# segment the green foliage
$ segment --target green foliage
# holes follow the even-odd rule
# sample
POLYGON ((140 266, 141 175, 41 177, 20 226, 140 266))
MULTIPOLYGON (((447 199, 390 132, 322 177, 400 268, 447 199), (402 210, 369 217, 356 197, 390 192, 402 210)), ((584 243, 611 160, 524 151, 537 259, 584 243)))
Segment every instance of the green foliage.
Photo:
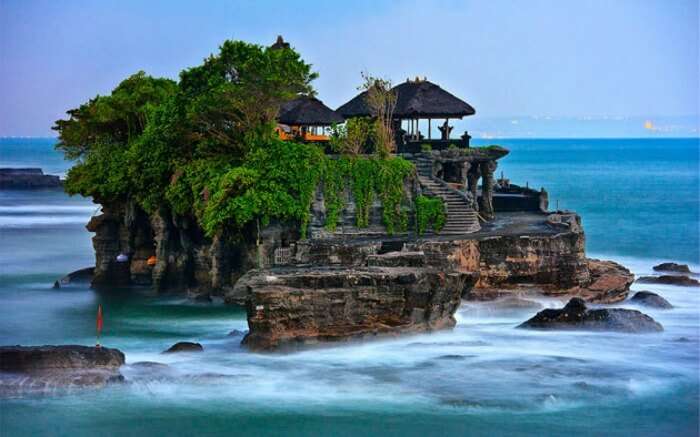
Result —
POLYGON ((334 159, 326 158, 323 170, 323 186, 324 202, 326 210, 325 227, 330 231, 335 231, 343 210, 346 205, 346 181, 351 172, 353 161, 345 157, 338 159, 334 159))
POLYGON ((76 159, 84 157, 93 147, 102 147, 106 145, 123 146, 143 132, 148 121, 148 116, 152 109, 166 100, 175 93, 177 86, 172 80, 153 78, 140 71, 121 82, 109 96, 97 96, 78 108, 70 110, 66 113, 70 116, 67 120, 57 120, 53 129, 59 132, 59 139, 56 148, 64 153, 67 159, 76 159))
POLYGON ((448 145, 448 150, 455 150, 459 148, 454 144, 453 145, 452 143, 448 145))
POLYGON ((363 117, 355 117, 347 120, 344 125, 338 126, 334 126, 332 132, 330 140, 330 145, 332 150, 337 153, 354 156, 368 151, 373 144, 370 140, 375 137, 376 125, 371 119, 363 117))
POLYGON ((133 198, 147 211, 169 207, 175 214, 195 217, 210 236, 226 228, 239 229, 252 219, 296 219, 305 224, 309 218, 309 204, 322 167, 321 152, 314 147, 281 142, 273 133, 274 121, 281 103, 302 93, 313 93, 310 82, 317 76, 293 49, 271 49, 239 41, 225 41, 217 55, 210 56, 201 65, 182 72, 178 83, 165 79, 154 79, 140 72, 121 82, 109 96, 98 96, 76 109, 69 111, 69 119, 57 121, 55 128, 59 133, 58 148, 70 159, 80 160, 68 173, 66 189, 69 193, 95 197, 99 201, 133 198))
POLYGON ((201 222, 206 233, 210 236, 230 228, 240 228, 254 219, 260 219, 262 223, 267 223, 273 218, 284 220, 295 220, 300 222, 303 236, 310 218, 310 208, 316 188, 320 180, 325 157, 317 146, 310 144, 301 144, 276 140, 254 150, 247 158, 243 165, 232 168, 222 175, 211 193, 204 209, 201 222))
POLYGON ((375 176, 375 189, 382 203, 383 221, 389 235, 397 231, 404 232, 408 226, 408 214, 403 204, 407 196, 404 190, 404 180, 414 173, 414 167, 412 163, 401 158, 391 158, 383 160, 377 160, 377 172, 375 176))
POLYGON ((412 163, 401 158, 393 157, 384 159, 376 157, 342 157, 336 160, 327 158, 323 177, 324 185, 324 197, 326 208, 326 228, 331 231, 335 230, 346 203, 345 193, 346 183, 350 184, 355 204, 356 226, 360 228, 366 228, 369 224, 371 208, 375 198, 379 198, 382 204, 382 214, 383 222, 389 234, 406 231, 408 223, 408 215, 406 205, 406 194, 404 190, 404 182, 414 174, 414 167, 412 163))
POLYGON ((168 208, 174 215, 195 218, 208 237, 223 233, 235 236, 252 221, 264 225, 273 219, 298 222, 304 235, 310 218, 310 206, 317 188, 322 180, 326 204, 326 228, 335 230, 351 190, 357 206, 356 225, 361 228, 369 225, 372 202, 381 200, 384 223, 388 233, 406 230, 408 220, 405 181, 416 172, 411 162, 388 156, 391 145, 391 114, 394 97, 387 82, 373 80, 376 89, 370 90, 380 113, 379 119, 355 119, 336 129, 331 144, 343 157, 331 159, 316 145, 282 141, 273 133, 274 121, 281 103, 301 93, 313 94, 310 82, 317 76, 293 49, 271 49, 238 41, 225 41, 218 54, 206 59, 202 65, 183 71, 178 82, 150 77, 140 72, 122 81, 109 96, 98 96, 68 113, 70 118, 55 122, 60 139, 57 147, 67 158, 79 161, 69 172, 65 186, 68 193, 94 197, 99 203, 132 198, 148 212, 168 208), (375 156, 363 156, 372 140, 383 145, 375 156))
POLYGON ((432 151, 432 146, 429 144, 424 144, 426 143, 422 144, 421 145, 420 147, 422 152, 428 152, 432 151))
POLYGON ((127 169, 128 163, 128 150, 123 146, 104 143, 96 143, 91 146, 91 152, 85 157, 83 161, 69 170, 64 188, 66 192, 72 195, 79 194, 86 196, 91 196, 98 200, 106 199, 110 200, 126 197, 130 191, 130 182, 127 169))
POLYGON ((421 195, 416 197, 415 203, 416 213, 416 233, 421 236, 430 225, 437 233, 443 228, 446 221, 446 213, 444 203, 442 199, 438 197, 432 197, 421 195))
POLYGON ((270 140, 274 127, 274 120, 282 103, 295 97, 301 93, 312 94, 313 90, 309 82, 318 77, 293 49, 272 49, 239 41, 225 41, 218 55, 207 58, 203 65, 183 71, 180 76, 180 85, 186 120, 190 128, 190 138, 198 143, 198 153, 209 156, 224 153, 246 154, 252 142, 270 140))

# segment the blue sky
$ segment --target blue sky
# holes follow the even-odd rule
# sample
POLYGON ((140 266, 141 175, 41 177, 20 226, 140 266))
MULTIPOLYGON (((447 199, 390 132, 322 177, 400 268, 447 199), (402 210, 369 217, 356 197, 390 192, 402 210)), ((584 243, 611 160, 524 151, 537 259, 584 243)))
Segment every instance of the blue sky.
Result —
POLYGON ((291 2, 255 1, 62 1, 0 0, 0 135, 49 135, 53 121, 94 95, 108 93, 121 79, 141 69, 152 75, 176 78, 181 69, 198 64, 227 37, 269 45, 281 33, 321 75, 315 84, 321 98, 333 108, 355 95, 362 70, 400 82, 408 77, 424 76, 471 103, 478 114, 465 122, 481 123, 502 117, 521 120, 545 117, 663 119, 682 116, 697 128, 698 104, 698 4, 696 0, 536 1, 295 1, 291 2))

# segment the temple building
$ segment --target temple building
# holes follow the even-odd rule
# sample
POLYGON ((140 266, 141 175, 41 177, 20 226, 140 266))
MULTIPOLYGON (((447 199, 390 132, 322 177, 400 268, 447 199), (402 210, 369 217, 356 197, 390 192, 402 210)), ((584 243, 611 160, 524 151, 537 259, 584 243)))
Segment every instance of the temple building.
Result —
POLYGON ((339 124, 344 122, 344 118, 339 114, 328 107, 319 100, 313 97, 307 96, 300 96, 282 105, 277 120, 278 122, 277 131, 281 138, 285 140, 299 140, 307 142, 325 142, 329 140, 329 134, 328 129, 334 124, 339 124))
MULTIPOLYGON (((472 106, 433 83, 425 79, 416 78, 415 80, 409 80, 392 88, 397 98, 394 114, 397 153, 418 153, 424 145, 429 145, 432 150, 439 150, 446 149, 451 145, 462 148, 468 148, 471 136, 466 132, 456 139, 451 136, 453 128, 450 124, 450 120, 458 119, 475 114, 475 110, 472 106), (437 128, 440 133, 439 138, 433 138, 432 131, 433 122, 437 123, 437 128)), ((337 112, 346 118, 357 117, 369 117, 374 115, 366 103, 366 91, 359 94, 349 101, 338 108, 337 112)))

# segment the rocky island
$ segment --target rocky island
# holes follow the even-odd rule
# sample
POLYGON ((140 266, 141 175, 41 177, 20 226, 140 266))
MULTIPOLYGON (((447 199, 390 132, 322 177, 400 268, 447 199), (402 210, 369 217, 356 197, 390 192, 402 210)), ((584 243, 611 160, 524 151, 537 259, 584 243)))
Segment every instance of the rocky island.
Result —
POLYGON ((559 297, 579 297, 594 304, 624 301, 634 278, 626 268, 612 262, 586 258, 585 237, 579 216, 569 211, 549 211, 547 191, 524 188, 495 177, 498 162, 510 152, 501 146, 471 147, 469 133, 454 138, 450 121, 476 113, 472 106, 422 77, 397 85, 366 75, 362 93, 334 111, 315 98, 311 84, 316 74, 282 38, 269 48, 227 40, 217 55, 182 73, 179 82, 137 74, 125 80, 108 96, 100 96, 69 112, 70 118, 56 122, 60 151, 79 162, 67 176, 66 191, 91 196, 103 211, 88 222, 96 255, 93 287, 147 285, 158 291, 179 291, 195 298, 222 297, 230 304, 246 305, 249 331, 243 342, 256 351, 293 345, 450 328, 461 299, 486 300, 527 293, 559 297), (96 108, 110 108, 113 119, 95 118, 96 108), (433 121, 441 137, 431 138, 433 121))
POLYGON ((4 190, 11 189, 47 189, 62 188, 62 182, 59 176, 44 174, 42 169, 38 168, 0 168, 0 189, 4 190))

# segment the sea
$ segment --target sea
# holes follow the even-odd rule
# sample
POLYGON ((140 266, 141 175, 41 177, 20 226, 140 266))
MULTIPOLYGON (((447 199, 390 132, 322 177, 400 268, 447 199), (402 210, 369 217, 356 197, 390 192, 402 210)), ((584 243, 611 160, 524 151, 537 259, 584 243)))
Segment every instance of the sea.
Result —
MULTIPOLYGON (((482 304, 464 302, 456 314, 457 326, 451 331, 337 345, 285 354, 253 354, 239 345, 247 326, 244 310, 218 302, 197 304, 177 295, 156 295, 145 289, 126 289, 102 294, 81 285, 52 290, 52 283, 67 272, 95 264, 87 222, 99 209, 90 200, 54 191, 0 191, 0 345, 95 344, 95 316, 98 303, 104 307, 103 345, 120 349, 126 354, 125 383, 98 390, 58 390, 46 394, 0 399, 0 436, 61 436, 318 435, 341 436, 486 435, 694 436, 699 434, 700 288, 634 284, 632 288, 656 291, 675 306, 670 310, 641 309, 665 326, 663 333, 635 334, 596 332, 544 332, 516 329, 517 325, 532 316, 537 310, 499 311, 482 304), (162 355, 162 351, 177 341, 197 341, 205 347, 202 353, 162 355), (167 371, 131 365, 142 360, 168 364, 167 371)), ((530 139, 474 140, 477 145, 501 144, 511 153, 500 161, 497 173, 517 184, 548 190, 551 208, 577 211, 583 218, 588 256, 619 261, 638 275, 652 274, 652 266, 662 261, 686 263, 700 273, 699 232, 699 140, 679 138, 611 139, 530 139)), ((50 174, 65 174, 71 164, 52 148, 56 139, 0 139, 0 167, 40 167, 50 174)), ((544 307, 561 307, 559 300, 538 299, 544 307)), ((636 308, 626 301, 619 307, 636 308)))

